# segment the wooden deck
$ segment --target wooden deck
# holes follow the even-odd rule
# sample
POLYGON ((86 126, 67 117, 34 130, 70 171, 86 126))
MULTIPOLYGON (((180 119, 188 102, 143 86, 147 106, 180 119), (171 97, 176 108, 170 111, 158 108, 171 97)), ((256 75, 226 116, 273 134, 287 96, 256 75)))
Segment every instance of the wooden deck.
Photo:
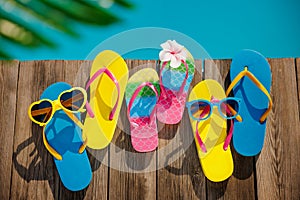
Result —
MULTIPOLYGON (((91 64, 80 61, 40 61, 24 62, 14 61, 10 62, 0 61, 0 139, 1 143, 0 148, 0 196, 0 200, 13 199, 98 199, 126 199, 130 200, 153 199, 247 199, 300 199, 300 127, 299 118, 300 96, 300 59, 286 58, 284 59, 269 59, 272 70, 272 85, 271 94, 274 104, 271 114, 268 118, 265 145, 260 155, 255 157, 242 157, 233 150, 235 170, 231 178, 221 183, 213 183, 207 180, 203 174, 196 152, 195 143, 191 144, 180 157, 163 168, 159 168, 161 161, 165 159, 164 152, 154 152, 151 158, 158 169, 154 171, 145 173, 134 173, 124 172, 108 167, 91 154, 89 155, 93 172, 93 179, 88 188, 79 192, 70 192, 62 186, 51 156, 44 147, 42 141, 41 128, 33 124, 27 116, 27 110, 30 103, 37 100, 44 89, 51 84, 58 81, 73 82, 79 67, 91 64)), ((212 78, 227 86, 226 78, 231 60, 205 60, 204 65, 204 74, 200 74, 202 65, 200 61, 196 63, 198 71, 192 85, 204 79, 212 78)), ((163 127, 159 134, 159 148, 167 145, 177 134, 181 143, 192 139, 192 133, 186 112, 180 125, 170 125, 163 127)), ((123 150, 132 151, 130 136, 117 128, 114 138, 113 144, 123 150)), ((116 151, 109 147, 99 152, 108 163, 116 161, 115 155, 116 151)), ((155 61, 145 61, 127 60, 129 69, 144 63, 155 63, 155 61)), ((138 161, 133 159, 131 165, 147 164, 145 160, 138 161)), ((117 160, 121 168, 129 159, 117 160)), ((87 80, 83 77, 79 80, 83 84, 87 80)), ((176 143, 173 148, 177 148, 176 143)))

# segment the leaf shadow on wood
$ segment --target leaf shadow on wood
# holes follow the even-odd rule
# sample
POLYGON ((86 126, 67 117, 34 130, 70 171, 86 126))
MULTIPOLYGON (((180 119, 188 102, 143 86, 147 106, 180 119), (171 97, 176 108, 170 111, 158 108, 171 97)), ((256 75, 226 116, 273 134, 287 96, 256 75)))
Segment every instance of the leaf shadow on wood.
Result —
MULTIPOLYGON (((23 179, 28 183, 35 180, 40 181, 48 181, 50 187, 55 200, 62 199, 74 199, 72 198, 80 199, 84 199, 88 187, 80 191, 74 192, 69 190, 64 187, 61 181, 52 157, 49 153, 44 146, 42 136, 42 129, 36 124, 32 123, 32 136, 27 139, 17 146, 17 150, 13 154, 13 165, 19 176, 23 179), (29 163, 28 167, 24 165, 18 161, 18 157, 23 160, 26 160, 29 163), (31 152, 30 150, 30 146, 35 146, 31 152)), ((101 162, 99 161, 87 151, 91 166, 93 171, 97 170, 101 166, 101 162)))

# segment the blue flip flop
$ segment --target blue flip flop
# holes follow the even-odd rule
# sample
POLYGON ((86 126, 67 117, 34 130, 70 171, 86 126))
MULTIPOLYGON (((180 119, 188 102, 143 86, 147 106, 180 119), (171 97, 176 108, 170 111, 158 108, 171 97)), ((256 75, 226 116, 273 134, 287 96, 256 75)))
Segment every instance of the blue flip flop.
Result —
POLYGON ((226 92, 227 97, 232 89, 234 97, 242 99, 239 110, 239 113, 242 118, 242 121, 235 120, 233 135, 233 145, 238 153, 244 156, 253 156, 258 154, 263 149, 266 125, 266 118, 270 111, 272 106, 272 101, 270 95, 271 79, 271 72, 269 64, 266 58, 258 52, 251 50, 241 50, 232 60, 230 71, 230 75, 231 83, 226 92))
MULTIPOLYGON (((87 187, 91 180, 92 176, 92 172, 89 160, 85 149, 81 155, 78 150, 82 144, 82 134, 81 130, 66 114, 63 110, 59 110, 54 113, 53 117, 50 122, 46 125, 45 129, 45 135, 47 140, 51 147, 52 147, 62 156, 62 160, 58 160, 55 158, 53 158, 58 172, 61 180, 64 186, 68 189, 72 191, 78 191, 83 189, 87 187)), ((62 91, 68 90, 72 88, 69 84, 63 82, 59 82, 51 85, 42 93, 40 99, 56 100, 62 91)), ((76 113, 76 117, 80 120, 80 113, 76 113)))

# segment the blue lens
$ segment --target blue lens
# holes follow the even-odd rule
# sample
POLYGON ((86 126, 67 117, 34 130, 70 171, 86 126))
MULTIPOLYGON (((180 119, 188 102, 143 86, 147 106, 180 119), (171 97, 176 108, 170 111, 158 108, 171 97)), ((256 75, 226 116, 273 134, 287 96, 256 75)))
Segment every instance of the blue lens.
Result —
POLYGON ((210 104, 206 102, 202 101, 197 101, 199 102, 194 102, 190 107, 190 111, 193 117, 200 120, 203 119, 207 118, 210 113, 211 109, 210 104))
POLYGON ((223 117, 227 118, 229 119, 234 118, 238 115, 239 111, 239 104, 237 100, 233 99, 226 99, 226 100, 221 102, 220 107, 221 115, 222 113, 223 117))

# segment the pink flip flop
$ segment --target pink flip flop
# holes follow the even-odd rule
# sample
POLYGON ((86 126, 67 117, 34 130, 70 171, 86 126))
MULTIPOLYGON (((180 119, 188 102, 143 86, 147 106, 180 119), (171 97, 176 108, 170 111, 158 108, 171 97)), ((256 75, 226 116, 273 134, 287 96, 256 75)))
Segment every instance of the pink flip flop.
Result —
POLYGON ((141 70, 135 74, 129 79, 128 84, 125 91, 127 108, 127 116, 130 122, 131 138, 132 145, 135 150, 139 152, 148 152, 152 151, 156 149, 158 145, 158 134, 156 118, 156 106, 158 99, 159 93, 159 89, 158 76, 155 70, 150 68, 145 69, 141 70), (143 82, 139 82, 141 77, 142 72, 148 75, 143 82))
POLYGON ((169 40, 160 46, 164 49, 160 53, 161 66, 159 79, 160 83, 161 94, 158 102, 157 109, 157 119, 161 122, 167 124, 175 124, 179 123, 182 118, 183 112, 184 112, 185 104, 190 84, 194 76, 195 67, 193 58, 189 52, 185 48, 174 41, 169 40))

